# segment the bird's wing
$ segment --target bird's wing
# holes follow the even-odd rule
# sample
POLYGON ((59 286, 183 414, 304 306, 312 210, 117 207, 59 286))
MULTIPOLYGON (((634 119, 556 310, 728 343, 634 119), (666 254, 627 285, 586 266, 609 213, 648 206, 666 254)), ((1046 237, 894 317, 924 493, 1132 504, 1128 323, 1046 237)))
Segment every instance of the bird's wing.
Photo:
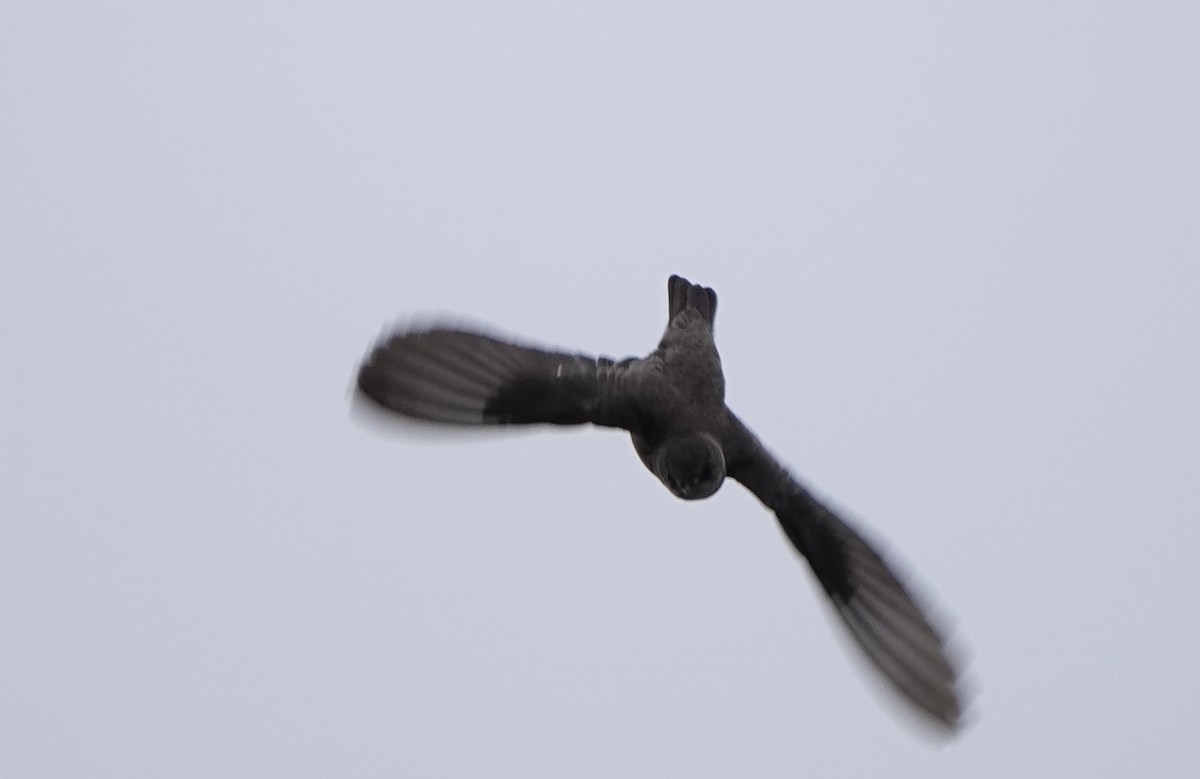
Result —
POLYGON ((566 425, 589 423, 630 429, 636 422, 636 410, 630 390, 637 379, 630 367, 637 360, 615 362, 607 358, 553 352, 515 344, 484 334, 457 329, 398 330, 377 343, 360 368, 356 384, 363 395, 389 411, 420 420, 463 425, 526 424, 545 423, 566 425))
POLYGON ((929 717, 952 731, 958 727, 962 713, 957 670, 946 650, 946 640, 898 574, 871 542, 811 495, 778 462, 739 421, 735 441, 729 453, 728 475, 744 485, 775 513, 784 533, 808 563, 846 627, 873 665, 900 695, 929 717))

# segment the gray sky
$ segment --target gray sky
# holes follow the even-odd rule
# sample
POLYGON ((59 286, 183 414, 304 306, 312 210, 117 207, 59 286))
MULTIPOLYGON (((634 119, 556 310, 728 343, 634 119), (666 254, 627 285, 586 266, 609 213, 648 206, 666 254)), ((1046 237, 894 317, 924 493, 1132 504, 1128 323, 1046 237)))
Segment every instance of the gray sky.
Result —
POLYGON ((1193 3, 800 4, 538 3, 309 4, 237 2, 191 8, 125 3, 9 3, 0 14, 0 233, 3 237, 0 447, 0 775, 29 777, 458 776, 1186 776, 1200 771, 1198 500, 1200 399, 1200 12, 1193 3), (641 466, 624 435, 590 430, 431 440, 369 425, 349 413, 348 393, 356 364, 383 325, 407 314, 455 313, 543 343, 621 357, 651 350, 664 326, 669 272, 716 287, 729 403, 813 488, 881 538, 956 626, 979 692, 972 726, 941 748, 889 700, 849 652, 812 580, 765 510, 735 483, 700 504, 678 502, 641 466))

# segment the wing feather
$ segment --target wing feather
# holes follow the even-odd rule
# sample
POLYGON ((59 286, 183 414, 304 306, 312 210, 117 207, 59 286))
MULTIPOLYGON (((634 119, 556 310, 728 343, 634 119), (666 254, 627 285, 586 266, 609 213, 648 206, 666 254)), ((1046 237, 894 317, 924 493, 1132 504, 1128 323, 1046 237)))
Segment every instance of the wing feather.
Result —
POLYGON ((609 359, 555 352, 517 344, 481 333, 447 327, 422 330, 401 330, 385 337, 374 347, 362 365, 356 378, 359 392, 385 409, 416 419, 459 425, 535 424, 596 424, 629 428, 636 414, 630 386, 635 380, 628 368, 635 360, 616 363, 609 359))
POLYGON ((923 714, 950 730, 957 729, 964 712, 958 670, 950 655, 943 633, 895 569, 868 539, 809 493, 741 425, 727 473, 749 489, 774 512, 784 533, 807 561, 845 627, 863 653, 892 688, 923 714))

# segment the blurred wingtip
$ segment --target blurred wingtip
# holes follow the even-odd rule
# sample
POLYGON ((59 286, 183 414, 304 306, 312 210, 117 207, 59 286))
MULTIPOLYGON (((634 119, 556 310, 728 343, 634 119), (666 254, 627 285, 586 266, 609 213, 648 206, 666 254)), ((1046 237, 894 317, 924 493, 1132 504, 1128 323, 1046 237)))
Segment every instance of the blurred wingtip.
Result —
POLYGON ((837 631, 855 648, 850 654, 872 670, 868 675, 916 722, 937 741, 948 742, 959 735, 973 719, 971 708, 973 689, 966 675, 968 655, 958 639, 953 621, 924 594, 902 564, 896 562, 882 542, 869 537, 815 501, 809 507, 793 540, 808 559, 845 631, 837 631))
POLYGON ((349 415, 361 427, 383 436, 425 443, 470 443, 491 440, 510 439, 520 435, 535 432, 531 429, 511 426, 472 426, 425 420, 394 413, 379 404, 360 388, 357 378, 347 387, 347 398, 349 405, 349 415))

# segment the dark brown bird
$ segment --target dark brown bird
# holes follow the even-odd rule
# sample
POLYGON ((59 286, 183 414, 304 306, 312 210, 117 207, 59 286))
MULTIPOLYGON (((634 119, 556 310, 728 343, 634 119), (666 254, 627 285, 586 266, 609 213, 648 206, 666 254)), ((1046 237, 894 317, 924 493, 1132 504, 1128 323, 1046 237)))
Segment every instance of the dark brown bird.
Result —
POLYGON ((388 410, 419 420, 460 425, 591 424, 628 430, 638 456, 674 495, 689 501, 715 494, 727 476, 741 483, 774 512, 785 534, 809 564, 846 627, 875 667, 902 697, 941 726, 956 730, 963 713, 957 672, 946 651, 943 637, 886 559, 855 529, 812 496, 761 444, 724 402, 724 378, 713 334, 717 297, 714 291, 671 275, 668 285, 670 318, 658 347, 646 358, 612 359, 545 351, 454 328, 398 331, 379 342, 360 369, 357 388, 368 398, 388 410))

